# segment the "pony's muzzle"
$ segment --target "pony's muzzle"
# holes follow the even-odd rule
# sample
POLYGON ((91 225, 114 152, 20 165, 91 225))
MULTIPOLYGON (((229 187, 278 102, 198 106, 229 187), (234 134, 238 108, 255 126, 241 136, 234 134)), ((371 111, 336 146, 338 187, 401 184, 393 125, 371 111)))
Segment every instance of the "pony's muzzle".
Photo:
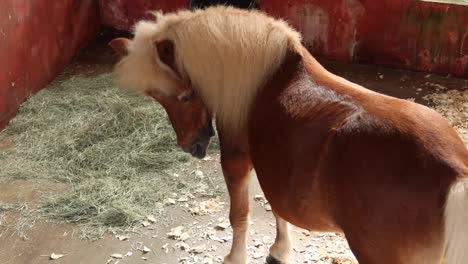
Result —
POLYGON ((206 155, 206 151, 208 144, 209 143, 202 142, 198 142, 191 146, 190 150, 190 154, 194 157, 201 159, 205 157, 206 155))
POLYGON ((201 159, 205 157, 206 155, 207 148, 210 142, 211 137, 215 135, 214 130, 210 120, 207 126, 202 129, 194 142, 190 147, 182 149, 184 150, 184 151, 189 153, 194 157, 201 159))

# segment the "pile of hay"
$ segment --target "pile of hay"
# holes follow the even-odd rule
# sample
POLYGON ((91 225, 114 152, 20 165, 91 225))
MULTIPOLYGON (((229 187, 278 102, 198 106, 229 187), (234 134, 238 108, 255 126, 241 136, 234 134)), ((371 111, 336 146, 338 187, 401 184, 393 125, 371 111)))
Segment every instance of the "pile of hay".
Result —
POLYGON ((128 227, 147 215, 156 213, 161 209, 163 200, 173 191, 181 194, 190 193, 204 184, 203 180, 196 177, 174 177, 171 171, 175 170, 179 171, 182 163, 191 159, 175 145, 175 135, 162 108, 149 99, 122 93, 113 85, 111 73, 93 77, 72 77, 62 80, 57 80, 23 104, 17 116, 0 135, 0 139, 7 135, 13 137, 16 144, 14 148, 0 151, 0 182, 14 179, 35 180, 43 179, 63 183, 67 186, 66 190, 45 197, 39 208, 40 215, 45 219, 63 222, 81 224, 103 230, 107 227, 128 227))

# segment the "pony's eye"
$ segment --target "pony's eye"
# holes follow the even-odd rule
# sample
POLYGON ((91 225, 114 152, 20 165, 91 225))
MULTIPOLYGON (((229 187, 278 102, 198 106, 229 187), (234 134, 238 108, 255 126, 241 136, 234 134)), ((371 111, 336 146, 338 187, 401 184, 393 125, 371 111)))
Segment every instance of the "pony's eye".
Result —
POLYGON ((182 96, 179 100, 183 102, 186 102, 190 101, 191 97, 191 95, 186 95, 182 96))
POLYGON ((188 102, 192 99, 193 91, 188 91, 184 92, 178 96, 178 100, 182 102, 188 102))

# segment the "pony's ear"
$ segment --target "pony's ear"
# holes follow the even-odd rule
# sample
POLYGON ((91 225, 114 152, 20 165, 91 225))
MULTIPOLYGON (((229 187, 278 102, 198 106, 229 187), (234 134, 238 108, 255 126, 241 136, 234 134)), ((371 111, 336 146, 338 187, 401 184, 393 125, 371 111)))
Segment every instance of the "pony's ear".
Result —
POLYGON ((155 43, 160 60, 165 64, 171 67, 171 69, 174 64, 175 60, 175 56, 174 45, 172 41, 170 40, 165 39, 165 40, 158 41, 155 43))
POLYGON ((131 41, 132 40, 130 40, 126 38, 115 38, 108 43, 109 46, 113 48, 117 55, 121 58, 127 55, 128 55, 128 47, 131 41))
POLYGON ((181 77, 176 67, 175 56, 175 49, 174 44, 171 40, 165 39, 164 40, 156 41, 155 44, 159 58, 161 62, 168 66, 179 78, 181 77))

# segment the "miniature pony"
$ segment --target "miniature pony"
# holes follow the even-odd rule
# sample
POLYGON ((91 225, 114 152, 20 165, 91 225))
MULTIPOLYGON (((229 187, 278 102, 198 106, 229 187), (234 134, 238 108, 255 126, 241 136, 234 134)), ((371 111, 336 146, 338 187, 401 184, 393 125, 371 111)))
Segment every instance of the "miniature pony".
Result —
POLYGON ((376 93, 326 71, 302 45, 300 34, 283 21, 272 18, 258 11, 221 7, 213 7, 204 10, 175 12, 167 14, 155 13, 156 20, 138 22, 133 40, 122 38, 114 39, 110 44, 122 58, 116 67, 116 78, 122 86, 152 97, 164 107, 177 135, 177 140, 182 149, 199 158, 204 157, 213 130, 211 123, 215 119, 220 142, 222 168, 230 198, 230 220, 233 230, 232 248, 223 263, 247 263, 246 249, 249 207, 248 198, 248 180, 251 169, 255 169, 260 185, 272 207, 276 220, 277 235, 266 263, 288 263, 291 250, 288 222, 307 230, 340 232, 344 233, 352 251, 361 264, 378 264, 439 263, 460 264, 468 262, 468 151, 455 131, 440 115, 425 106, 376 93))

